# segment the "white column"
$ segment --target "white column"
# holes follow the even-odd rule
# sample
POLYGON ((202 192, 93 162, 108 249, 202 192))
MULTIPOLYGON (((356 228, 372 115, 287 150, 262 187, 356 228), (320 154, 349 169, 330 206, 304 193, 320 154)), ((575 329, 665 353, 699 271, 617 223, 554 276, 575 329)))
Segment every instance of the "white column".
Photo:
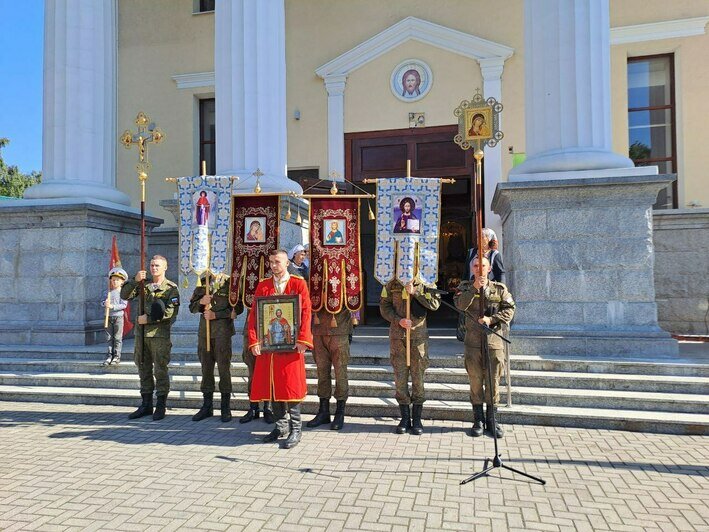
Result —
POLYGON ((263 191, 302 191, 299 185, 287 178, 286 70, 285 51, 285 17, 284 0, 217 0, 215 8, 215 88, 216 110, 216 157, 217 173, 237 175, 242 179, 236 188, 253 189, 254 179, 247 179, 258 167, 265 175, 260 179, 263 191))
POLYGON ((340 180, 344 180, 345 172, 344 137, 344 94, 347 75, 332 75, 325 78, 325 84, 328 95, 328 164, 329 172, 335 171, 341 176, 340 180))
MULTIPOLYGON (((491 204, 497 185, 501 182, 502 166, 502 155, 501 144, 499 143, 494 147, 485 147, 484 166, 484 172, 485 180, 484 184, 485 210, 485 226, 494 230, 499 240, 503 246, 502 225, 500 217, 492 211, 491 204)), ((483 94, 485 98, 494 97, 498 102, 502 102, 501 79, 504 67, 505 58, 478 59, 483 80, 483 94)), ((504 110, 499 116, 500 130, 504 132, 502 121, 504 110)))
POLYGON ((611 152, 609 0, 525 0, 525 73, 526 161, 510 171, 510 181, 522 174, 627 168, 633 167, 632 160, 611 152))
POLYGON ((24 197, 29 199, 60 198, 95 199, 130 205, 129 197, 115 188, 116 110, 116 0, 45 0, 43 116, 43 183, 26 190, 24 197))

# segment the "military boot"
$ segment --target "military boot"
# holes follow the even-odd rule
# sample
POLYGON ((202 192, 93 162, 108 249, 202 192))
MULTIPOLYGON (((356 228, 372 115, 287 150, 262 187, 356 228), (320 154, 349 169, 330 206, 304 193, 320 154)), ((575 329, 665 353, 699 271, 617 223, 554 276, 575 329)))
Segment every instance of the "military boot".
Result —
POLYGON ((129 415, 129 419, 135 419, 139 418, 153 414, 153 410, 152 393, 142 393, 142 402, 138 409, 129 415))
POLYGON ((263 414, 264 420, 267 424, 271 424, 275 423, 275 418, 271 405, 272 404, 268 401, 264 401, 264 405, 263 414))
POLYGON ((471 437, 477 437, 482 436, 484 431, 484 420, 483 405, 473 405, 474 418, 474 422, 471 431, 471 437))
POLYGON ((209 392, 203 392, 203 404, 199 411, 192 417, 192 421, 200 421, 209 417, 213 417, 213 393, 209 392))
POLYGON ((221 422, 228 422, 232 420, 232 416, 230 408, 230 393, 221 393, 221 422))
POLYGON ((421 418, 423 404, 413 404, 412 415, 413 418, 412 423, 411 434, 415 435, 419 435, 423 434, 423 428, 421 418))
POLYGON ((246 414, 239 419, 239 423, 243 424, 259 418, 259 402, 251 402, 249 409, 246 414))
POLYGON ((290 433, 287 439, 281 444, 281 448, 290 449, 298 445, 301 439, 302 429, 302 425, 300 408, 300 404, 297 404, 289 408, 290 418, 290 433))
POLYGON ((306 427, 313 428, 328 423, 330 423, 329 398, 320 398, 320 403, 319 410, 315 417, 311 420, 306 423, 306 427))
POLYGON ((486 432, 492 436, 492 428, 494 424, 495 430, 495 435, 498 439, 504 437, 504 430, 498 422, 496 417, 497 407, 487 404, 486 407, 486 432))
POLYGON ((345 408, 345 400, 338 400, 336 406, 336 411, 332 423, 330 427, 331 430, 341 430, 343 426, 344 422, 345 408))
POLYGON ((156 421, 161 420, 165 417, 166 413, 166 402, 167 394, 163 395, 157 395, 156 399, 156 403, 155 410, 153 414, 153 420, 156 421))
POLYGON ((403 434, 407 432, 411 427, 411 423, 410 406, 406 405, 400 404, 401 420, 395 429, 395 433, 399 434, 403 434))

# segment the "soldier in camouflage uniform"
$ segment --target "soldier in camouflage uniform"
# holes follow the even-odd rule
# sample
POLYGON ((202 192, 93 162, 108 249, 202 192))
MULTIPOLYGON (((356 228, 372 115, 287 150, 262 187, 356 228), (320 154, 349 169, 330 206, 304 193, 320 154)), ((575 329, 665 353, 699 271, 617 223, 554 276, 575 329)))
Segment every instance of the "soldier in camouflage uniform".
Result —
MULTIPOLYGON (((145 314, 138 316, 135 340, 134 360, 139 369, 142 403, 138 409, 129 415, 130 420, 153 414, 153 421, 165 418, 166 400, 169 390, 168 365, 170 361, 171 350, 170 329, 177 316, 180 303, 178 286, 166 278, 167 260, 158 254, 150 260, 150 270, 152 277, 152 283, 145 283, 145 314), (153 413, 153 390, 157 390, 156 405, 153 413), (153 379, 153 364, 155 368, 153 379)), ((126 282, 121 289, 121 298, 127 300, 137 299, 140 294, 139 283, 146 279, 146 271, 140 270, 133 279, 126 282)))
MULTIPOLYGON (((495 335, 485 333, 493 378, 492 390, 487 388, 487 365, 482 344, 481 330, 476 327, 474 319, 498 332, 505 332, 514 315, 515 304, 511 294, 504 284, 488 280, 490 265, 488 258, 483 258, 482 277, 476 277, 474 282, 465 281, 460 284, 454 299, 457 308, 469 311, 466 315, 465 354, 465 365, 469 378, 474 417, 474 423, 470 435, 476 437, 481 436, 484 430, 491 431, 496 412, 496 405, 499 401, 499 384, 505 362, 504 341, 495 335), (481 286, 485 287, 484 296, 486 304, 483 318, 475 318, 478 314, 478 291, 481 286), (483 402, 487 403, 486 414, 483 413, 483 402)), ((499 439, 504 433, 501 425, 494 421, 496 435, 499 439)), ((479 258, 475 257, 472 271, 477 272, 479 258)))
POLYGON ((422 407, 425 400, 424 383, 424 374, 428 366, 428 337, 426 325, 427 310, 437 310, 440 305, 440 295, 424 292, 424 285, 418 281, 402 285, 398 280, 393 280, 386 284, 381 293, 380 306, 381 315, 390 323, 390 356, 394 374, 396 389, 396 399, 399 404, 402 418, 396 429, 396 433, 402 434, 411 429, 411 434, 418 435, 424 433, 421 419, 422 407), (410 368, 406 364, 406 328, 410 329, 410 368), (411 320, 406 320, 406 301, 410 297, 411 320), (408 388, 409 374, 412 378, 411 394, 408 388), (413 402, 413 413, 409 408, 413 402))
MULTIPOLYGON (((248 330, 248 316, 243 328, 243 341, 242 358, 248 369, 248 379, 247 392, 250 396, 252 382, 256 359, 249 347, 248 330)), ((239 422, 243 424, 259 418, 259 402, 250 402, 250 407, 246 414, 239 419, 239 422)), ((269 401, 264 401, 263 413, 265 422, 269 424, 275 423, 275 418, 269 401)))
POLYGON ((314 340, 313 355, 317 366, 318 382, 317 392, 320 400, 320 406, 317 414, 306 426, 313 428, 330 422, 330 413, 329 404, 332 393, 331 368, 334 367, 336 384, 335 390, 336 410, 331 426, 331 430, 340 430, 344 424, 345 406, 348 395, 348 375, 347 370, 350 352, 349 336, 352 331, 351 313, 346 307, 336 314, 330 314, 324 307, 316 313, 312 328, 314 340))
POLYGON ((232 418, 230 407, 230 398, 232 391, 231 371, 232 337, 235 333, 234 320, 243 310, 243 306, 240 302, 236 307, 232 308, 229 302, 229 276, 224 274, 209 275, 210 287, 210 295, 206 295, 206 276, 201 279, 200 285, 195 288, 189 304, 190 313, 201 313, 198 336, 198 354, 202 371, 201 390, 203 394, 203 407, 192 417, 193 421, 199 421, 213 415, 213 395, 215 390, 214 365, 217 364, 219 375, 219 389, 221 396, 221 422, 229 422, 232 418), (208 319, 210 326, 210 352, 206 348, 206 325, 208 319))

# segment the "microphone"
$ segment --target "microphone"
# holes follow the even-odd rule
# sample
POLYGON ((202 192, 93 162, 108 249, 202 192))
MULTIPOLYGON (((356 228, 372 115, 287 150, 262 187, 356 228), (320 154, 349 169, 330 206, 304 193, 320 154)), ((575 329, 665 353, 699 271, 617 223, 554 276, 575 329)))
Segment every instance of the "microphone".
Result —
POLYGON ((430 287, 424 285, 423 289, 424 293, 436 294, 445 295, 449 295, 453 292, 446 290, 440 290, 436 288, 430 287))

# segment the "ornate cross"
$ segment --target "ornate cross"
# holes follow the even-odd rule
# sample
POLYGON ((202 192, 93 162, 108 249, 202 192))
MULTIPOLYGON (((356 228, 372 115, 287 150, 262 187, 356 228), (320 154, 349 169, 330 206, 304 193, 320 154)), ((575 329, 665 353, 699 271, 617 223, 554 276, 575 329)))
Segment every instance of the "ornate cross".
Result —
POLYGON ((137 128, 137 132, 133 133, 129 130, 125 130, 121 136, 120 141, 126 149, 130 149, 132 145, 137 145, 139 157, 138 166, 138 172, 144 172, 150 168, 147 149, 149 143, 158 144, 164 140, 164 134, 149 118, 143 111, 138 113, 135 122, 137 128))

